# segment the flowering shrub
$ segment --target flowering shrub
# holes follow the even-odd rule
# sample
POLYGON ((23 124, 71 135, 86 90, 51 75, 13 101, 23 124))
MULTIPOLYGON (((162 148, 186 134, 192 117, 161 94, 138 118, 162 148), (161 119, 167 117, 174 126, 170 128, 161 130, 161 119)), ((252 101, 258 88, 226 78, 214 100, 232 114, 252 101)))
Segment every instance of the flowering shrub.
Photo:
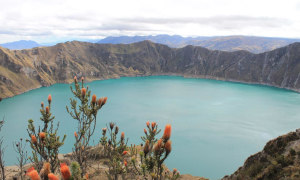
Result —
POLYGON ((51 107, 52 97, 50 94, 48 97, 48 106, 44 107, 44 103, 42 101, 40 111, 42 116, 39 120, 43 121, 43 127, 39 126, 36 128, 32 119, 28 120, 28 126, 27 131, 29 136, 31 140, 28 140, 32 149, 32 157, 28 158, 34 163, 37 170, 41 170, 43 162, 49 162, 51 166, 51 172, 55 172, 59 165, 59 161, 58 156, 59 149, 64 143, 66 136, 65 134, 61 141, 60 138, 57 134, 59 126, 59 121, 57 124, 56 128, 54 128, 53 120, 55 119, 51 112, 51 107))
POLYGON ((75 138, 75 142, 73 152, 73 159, 78 162, 82 170, 81 175, 85 174, 87 169, 88 152, 87 149, 89 145, 90 140, 95 131, 96 125, 96 118, 98 112, 107 101, 107 97, 97 99, 96 95, 93 95, 91 100, 90 97, 92 92, 88 90, 88 87, 84 87, 84 78, 81 79, 81 85, 79 84, 76 75, 74 78, 74 83, 75 89, 71 86, 71 90, 75 97, 79 102, 79 106, 75 99, 70 98, 71 107, 66 107, 68 112, 72 118, 76 120, 78 124, 78 129, 74 134, 75 138))

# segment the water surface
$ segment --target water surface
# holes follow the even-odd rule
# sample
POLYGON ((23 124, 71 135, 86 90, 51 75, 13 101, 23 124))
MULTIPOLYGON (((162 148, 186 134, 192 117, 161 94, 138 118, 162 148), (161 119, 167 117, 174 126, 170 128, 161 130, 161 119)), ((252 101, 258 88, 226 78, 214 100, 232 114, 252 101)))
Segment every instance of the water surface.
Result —
MULTIPOLYGON (((173 150, 166 163, 171 168, 176 167, 182 173, 187 173, 213 179, 217 179, 234 172, 238 167, 242 165, 247 157, 261 150, 267 141, 271 139, 300 127, 300 94, 290 91, 270 87, 201 79, 187 79, 180 77, 158 76, 150 77, 135 77, 91 82, 87 84, 97 97, 108 96, 108 101, 98 115, 97 130, 94 137, 94 143, 98 143, 101 133, 101 128, 111 121, 115 122, 120 126, 120 131, 124 131, 126 136, 130 138, 130 143, 141 143, 140 136, 142 136, 146 121, 156 121, 162 129, 168 122, 172 124, 172 132, 173 150)), ((56 117, 55 121, 60 121, 60 134, 67 134, 67 140, 60 153, 71 152, 74 141, 73 133, 76 127, 76 121, 70 118, 66 111, 65 105, 69 105, 69 99, 72 95, 68 84, 57 84, 52 86, 38 89, 4 100, 0 104, 0 117, 4 116, 6 122, 1 135, 5 137, 6 152, 5 157, 7 165, 12 165, 17 161, 11 143, 21 137, 29 138, 26 129, 28 119, 32 118, 37 123, 40 117, 40 101, 46 102, 48 94, 51 93, 53 98, 53 105, 52 112, 56 117)))

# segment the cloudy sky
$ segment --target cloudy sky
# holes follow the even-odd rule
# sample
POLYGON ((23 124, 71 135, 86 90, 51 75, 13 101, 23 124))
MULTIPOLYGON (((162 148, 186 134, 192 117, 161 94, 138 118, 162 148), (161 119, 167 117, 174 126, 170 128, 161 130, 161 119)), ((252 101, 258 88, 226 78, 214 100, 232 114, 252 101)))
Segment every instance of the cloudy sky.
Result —
POLYGON ((86 39, 100 39, 107 36, 134 35, 149 35, 164 34, 188 36, 213 36, 236 35, 251 35, 258 36, 279 37, 300 38, 300 0, 146 0, 48 0, 0 0, 0 43, 24 39, 29 40, 34 40, 40 43, 52 42, 75 39, 81 40, 86 39))

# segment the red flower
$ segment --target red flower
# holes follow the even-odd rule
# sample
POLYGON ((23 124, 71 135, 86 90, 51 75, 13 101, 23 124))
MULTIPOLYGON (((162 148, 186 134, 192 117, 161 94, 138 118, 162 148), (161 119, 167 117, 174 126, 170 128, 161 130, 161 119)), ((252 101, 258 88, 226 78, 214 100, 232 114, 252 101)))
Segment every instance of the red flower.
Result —
POLYGON ((95 93, 92 97, 92 104, 95 105, 96 101, 96 97, 95 93))
POLYGON ((52 97, 50 93, 48 96, 48 102, 50 105, 52 101, 52 97))
POLYGON ((150 124, 149 120, 148 122, 147 120, 146 124, 149 129, 150 124))
POLYGON ((85 174, 85 179, 88 180, 89 178, 88 173, 85 174))
POLYGON ((30 177, 31 179, 32 180, 40 180, 40 177, 38 173, 34 168, 35 167, 32 167, 28 169, 26 175, 30 177))
POLYGON ((40 131, 39 136, 42 140, 46 137, 46 133, 45 132, 41 132, 40 131))
POLYGON ((127 166, 127 162, 124 158, 124 164, 126 168, 127 166))
POLYGON ((82 98, 83 97, 85 97, 86 93, 86 88, 82 88, 81 91, 82 98))
POLYGON ((123 151, 122 155, 126 155, 128 152, 129 151, 123 151))
POLYGON ((51 173, 49 174, 48 175, 48 179, 51 180, 59 180, 59 178, 52 173, 51 173))
POLYGON ((61 166, 60 169, 62 176, 63 180, 70 180, 71 176, 71 174, 69 168, 66 164, 67 163, 61 163, 60 166, 61 166))
POLYGON ((162 138, 163 138, 165 142, 170 139, 171 133, 171 125, 169 124, 168 123, 165 127, 164 133, 162 138))
POLYGON ((36 136, 32 135, 31 136, 31 140, 33 144, 37 144, 37 140, 36 136))
POLYGON ((49 114, 50 110, 48 106, 46 108, 46 114, 49 114))

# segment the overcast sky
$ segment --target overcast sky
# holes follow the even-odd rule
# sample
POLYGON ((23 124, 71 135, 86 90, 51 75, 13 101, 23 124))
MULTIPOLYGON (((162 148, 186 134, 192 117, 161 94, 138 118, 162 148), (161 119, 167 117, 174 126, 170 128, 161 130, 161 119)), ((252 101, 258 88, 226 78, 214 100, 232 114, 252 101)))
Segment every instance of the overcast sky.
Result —
POLYGON ((279 37, 300 38, 300 0, 145 0, 46 0, 0 0, 0 43, 8 42, 22 39, 29 40, 34 40, 40 43, 51 42, 74 39, 100 39, 107 36, 134 35, 149 35, 164 34, 188 36, 214 36, 237 35, 251 35, 258 36, 279 37))

